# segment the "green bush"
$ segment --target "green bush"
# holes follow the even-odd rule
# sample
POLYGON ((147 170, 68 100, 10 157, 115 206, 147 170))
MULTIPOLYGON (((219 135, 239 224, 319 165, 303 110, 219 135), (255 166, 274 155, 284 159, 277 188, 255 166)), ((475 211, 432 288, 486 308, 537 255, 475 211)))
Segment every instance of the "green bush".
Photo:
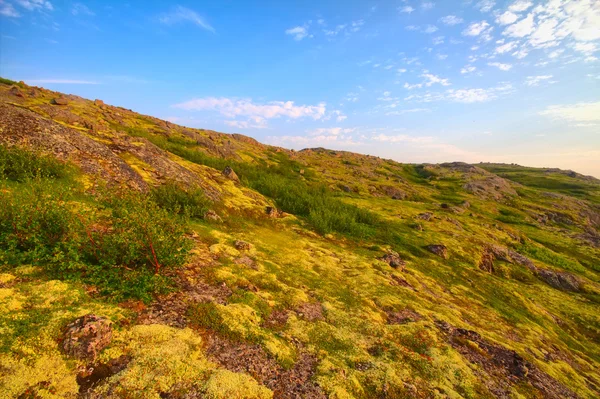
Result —
POLYGON ((202 218, 205 212, 208 210, 210 202, 202 190, 198 188, 186 189, 174 182, 170 182, 156 187, 151 190, 151 198, 159 207, 173 213, 193 218, 202 218))
POLYGON ((7 174, 3 174, 4 182, 0 181, 0 266, 30 264, 41 266, 51 277, 77 280, 96 285, 101 292, 116 299, 135 298, 149 301, 154 293, 164 292, 168 288, 170 271, 184 264, 192 242, 185 237, 184 219, 171 211, 177 210, 188 215, 198 213, 203 200, 199 193, 176 194, 180 204, 169 210, 155 202, 155 198, 164 200, 164 196, 144 195, 140 193, 126 193, 108 190, 95 197, 87 196, 69 181, 58 183, 54 178, 66 175, 66 166, 52 159, 18 149, 0 147, 0 153, 4 155, 3 171, 10 170, 13 182, 7 183, 7 174))
POLYGON ((71 167, 53 157, 36 153, 17 147, 0 146, 0 180, 8 180, 18 182, 36 178, 64 178, 69 176, 72 171, 71 167))

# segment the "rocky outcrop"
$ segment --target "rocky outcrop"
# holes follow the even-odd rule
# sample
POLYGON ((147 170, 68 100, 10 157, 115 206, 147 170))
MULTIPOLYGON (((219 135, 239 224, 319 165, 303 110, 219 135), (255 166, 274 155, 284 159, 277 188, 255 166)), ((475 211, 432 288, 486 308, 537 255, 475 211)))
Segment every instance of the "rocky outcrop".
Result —
POLYGON ((62 344, 63 351, 69 356, 81 359, 94 359, 100 351, 109 345, 112 339, 112 330, 111 323, 108 319, 92 314, 88 314, 77 319, 68 325, 64 334, 62 344))
POLYGON ((247 251, 251 249, 251 244, 245 241, 240 240, 236 240, 235 242, 234 240, 234 246, 237 250, 242 251, 247 251))
POLYGON ((495 397, 504 398, 512 397, 512 386, 519 384, 526 384, 538 391, 539 397, 554 399, 574 399, 579 398, 576 394, 526 360, 516 352, 500 345, 489 341, 484 338, 477 332, 461 328, 456 328, 444 321, 436 320, 435 324, 440 330, 450 345, 454 348, 465 358, 470 362, 477 365, 486 376, 483 380, 486 386, 495 397))
POLYGON ((565 272, 561 272, 538 268, 536 273, 539 278, 546 283, 551 286, 555 288, 563 291, 576 292, 580 291, 582 285, 580 280, 575 276, 565 272))
POLYGON ((385 262, 393 268, 398 269, 396 268, 400 268, 403 269, 406 263, 405 261, 401 259, 398 253, 394 251, 389 251, 379 259, 385 262))
POLYGON ((229 179, 238 183, 240 182, 239 178, 233 169, 229 166, 228 166, 223 170, 222 174, 228 178, 229 179))
POLYGON ((447 248, 445 245, 437 244, 432 244, 425 247, 430 252, 443 258, 443 259, 447 259, 448 257, 448 253, 447 248))
POLYGON ((63 105, 68 105, 68 103, 69 103, 67 99, 63 97, 57 97, 52 100, 52 104, 55 105, 60 105, 65 106, 63 105))

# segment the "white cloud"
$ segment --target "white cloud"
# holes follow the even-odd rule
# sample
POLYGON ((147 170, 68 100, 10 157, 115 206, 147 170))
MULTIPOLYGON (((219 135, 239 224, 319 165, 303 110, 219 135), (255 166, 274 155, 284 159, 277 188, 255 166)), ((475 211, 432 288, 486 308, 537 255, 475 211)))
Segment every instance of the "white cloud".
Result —
POLYGON ((518 18, 518 15, 510 11, 507 11, 500 15, 496 18, 496 22, 501 25, 506 25, 514 23, 518 18))
POLYGON ((297 26, 286 30, 285 33, 286 35, 290 35, 294 37, 294 40, 299 41, 309 36, 307 27, 305 26, 297 26))
POLYGON ((596 44, 592 43, 575 43, 574 47, 573 45, 574 50, 575 50, 582 53, 586 55, 590 55, 597 51, 597 47, 596 44))
POLYGON ((577 122, 591 122, 600 121, 600 101, 598 102, 583 102, 575 104, 565 105, 556 105, 548 106, 545 110, 540 112, 540 115, 548 116, 554 119, 577 122))
POLYGON ((224 121, 225 124, 232 127, 240 129, 248 129, 252 128, 257 129, 262 129, 267 128, 266 121, 262 120, 257 121, 259 122, 254 123, 251 121, 247 121, 227 120, 229 121, 224 121))
POLYGON ((444 17, 440 18, 440 21, 446 25, 451 26, 452 26, 463 23, 463 18, 453 15, 449 15, 444 17))
POLYGON ((473 103, 490 101, 499 97, 499 96, 508 94, 513 90, 512 85, 508 83, 502 83, 497 86, 485 89, 481 88, 463 89, 449 89, 444 92, 436 93, 415 94, 408 96, 403 100, 429 103, 427 102, 441 101, 445 100, 448 101, 464 103, 473 103))
POLYGON ((427 108, 413 108, 411 109, 407 109, 391 111, 387 112, 386 115, 390 116, 397 115, 401 115, 413 113, 427 112, 431 112, 431 109, 427 108))
POLYGON ((0 15, 8 17, 16 18, 20 17, 20 15, 14 8, 10 3, 6 3, 2 1, 0 1, 0 15))
POLYGON ((424 2, 421 4, 421 8, 424 10, 429 10, 433 8, 434 8, 435 4, 432 2, 424 2))
POLYGON ((71 9, 71 13, 74 15, 84 15, 93 16, 96 14, 86 6, 84 4, 78 3, 74 3, 71 9))
POLYGON ((409 6, 405 6, 403 7, 399 7, 398 10, 402 13, 406 13, 410 14, 416 10, 413 7, 409 6))
POLYGON ((509 11, 516 12, 521 12, 525 11, 534 5, 533 4, 532 2, 527 0, 518 0, 508 7, 509 11))
POLYGON ((167 25, 172 25, 185 22, 191 22, 199 27, 214 33, 215 29, 200 16, 199 14, 192 10, 181 6, 176 6, 171 12, 167 13, 161 15, 159 19, 160 22, 167 25))
POLYGON ((54 9, 53 6, 50 1, 44 0, 16 0, 15 3, 24 8, 31 11, 38 10, 47 10, 51 11, 54 9))
POLYGON ((408 90, 414 90, 412 89, 422 88, 423 86, 424 85, 420 83, 416 84, 413 84, 405 83, 403 87, 408 90))
POLYGON ((82 80, 70 79, 28 79, 24 80, 26 83, 30 83, 39 84, 37 83, 46 84, 89 84, 94 85, 99 84, 99 82, 93 81, 82 80))
POLYGON ((439 45, 444 43, 444 36, 437 36, 432 39, 432 43, 435 45, 439 45))
POLYGON ((355 131, 357 129, 353 128, 349 128, 334 127, 330 128, 318 128, 310 131, 307 133, 311 136, 317 136, 321 135, 332 136, 338 136, 351 133, 355 131))
POLYGON ((351 102, 356 102, 359 100, 359 96, 358 93, 355 93, 351 92, 346 95, 346 101, 351 102))
POLYGON ((449 80, 445 78, 441 78, 435 75, 426 72, 421 75, 420 76, 426 79, 425 83, 425 86, 429 87, 433 85, 434 84, 439 84, 443 86, 449 86, 450 84, 449 80))
POLYGON ((229 118, 244 117, 257 124, 262 124, 266 120, 282 117, 286 117, 291 119, 310 118, 317 120, 325 118, 326 110, 326 106, 324 102, 314 106, 304 105, 295 105, 293 101, 276 101, 264 104, 256 104, 250 99, 237 99, 208 97, 188 101, 183 103, 173 105, 173 107, 191 111, 213 110, 229 118))
POLYGON ((483 20, 483 21, 471 23, 463 32, 462 34, 466 36, 477 36, 488 29, 491 26, 486 22, 488 21, 483 20))
POLYGON ((541 75, 537 76, 528 76, 525 81, 526 86, 538 86, 541 82, 546 81, 553 78, 553 75, 541 75))
POLYGON ((476 8, 477 8, 482 12, 486 13, 492 10, 495 5, 495 1, 491 0, 482 0, 476 4, 476 8))
POLYGON ((438 29, 435 25, 427 25, 425 29, 422 31, 425 33, 432 34, 430 33, 434 33, 439 30, 438 29))
POLYGON ((444 60, 448 58, 448 55, 446 54, 438 54, 437 53, 436 58, 440 60, 444 60))
POLYGON ((464 67, 460 70, 461 74, 466 74, 474 72, 476 69, 476 67, 469 65, 468 65, 464 67))
POLYGON ((448 99, 456 102, 467 103, 486 102, 496 97, 489 90, 481 89, 460 89, 458 90, 450 90, 447 94, 448 99))
POLYGON ((529 53, 527 50, 528 49, 521 49, 517 51, 511 54, 518 59, 522 59, 526 57, 529 53))
POLYGON ((435 140, 435 138, 430 136, 412 136, 401 134, 403 135, 393 135, 380 134, 376 135, 372 135, 371 140, 380 142, 393 143, 409 143, 424 144, 433 143, 435 140))
POLYGON ((512 65, 510 64, 501 63, 497 62, 492 62, 487 64, 490 66, 493 66, 498 68, 503 71, 509 71, 512 67, 512 65))
POLYGON ((521 38, 530 35, 534 30, 534 14, 530 13, 529 15, 516 23, 507 27, 502 34, 512 37, 516 37, 521 38))
POLYGON ((518 43, 519 42, 513 41, 501 45, 497 47, 496 46, 495 53, 499 54, 503 54, 512 51, 513 49, 517 47, 518 43))

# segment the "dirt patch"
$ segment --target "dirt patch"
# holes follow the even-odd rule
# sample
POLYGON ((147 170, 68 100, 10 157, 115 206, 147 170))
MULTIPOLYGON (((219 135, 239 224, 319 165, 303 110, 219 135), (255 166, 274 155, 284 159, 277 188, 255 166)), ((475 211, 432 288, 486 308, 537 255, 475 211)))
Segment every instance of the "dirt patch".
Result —
POLYGON ((124 355, 116 359, 112 359, 107 363, 101 363, 88 366, 86 369, 82 371, 76 376, 76 380, 80 388, 78 393, 84 394, 111 376, 116 374, 125 369, 131 360, 131 357, 124 355))
POLYGON ((422 315, 409 308, 404 309, 399 311, 386 310, 387 320, 387 324, 405 324, 418 321, 424 317, 422 315))
POLYGON ((233 342, 212 334, 205 337, 207 344, 206 353, 208 357, 230 371, 247 373, 259 382, 274 391, 274 399, 293 399, 297 398, 314 399, 325 399, 326 395, 318 385, 312 380, 318 360, 313 356, 306 353, 301 354, 293 367, 288 370, 284 369, 273 359, 268 356, 260 346, 233 342))
POLYGON ((262 323, 262 327, 277 330, 281 329, 286 324, 289 317, 289 310, 273 310, 269 315, 262 323))
POLYGON ((302 318, 308 321, 312 322, 320 320, 324 320, 323 309, 321 303, 304 303, 295 310, 298 315, 302 318))
POLYGON ((480 378, 492 394, 498 398, 512 398, 511 388, 515 385, 523 383, 530 385, 539 391, 542 397, 552 399, 579 398, 576 394, 561 384, 513 351, 486 340, 474 331, 459 328, 455 328, 446 322, 437 320, 436 324, 446 337, 449 344, 463 355, 467 360, 480 366, 478 373, 484 374, 480 378))

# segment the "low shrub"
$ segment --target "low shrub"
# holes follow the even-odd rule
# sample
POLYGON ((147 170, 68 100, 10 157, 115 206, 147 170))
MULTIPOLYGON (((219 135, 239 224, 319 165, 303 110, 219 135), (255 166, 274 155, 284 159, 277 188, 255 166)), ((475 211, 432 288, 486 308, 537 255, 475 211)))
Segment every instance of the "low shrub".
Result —
POLYGON ((193 218, 202 218, 204 214, 209 208, 210 201, 205 195, 202 189, 198 188, 185 189, 180 184, 173 182, 168 182, 152 189, 150 194, 153 201, 161 208, 173 213, 193 218))
POLYGON ((4 146, 0 146, 0 180, 6 180, 20 182, 36 178, 64 178, 69 176, 72 171, 72 167, 65 163, 58 160, 52 156, 36 153, 14 146, 10 147, 4 146))

